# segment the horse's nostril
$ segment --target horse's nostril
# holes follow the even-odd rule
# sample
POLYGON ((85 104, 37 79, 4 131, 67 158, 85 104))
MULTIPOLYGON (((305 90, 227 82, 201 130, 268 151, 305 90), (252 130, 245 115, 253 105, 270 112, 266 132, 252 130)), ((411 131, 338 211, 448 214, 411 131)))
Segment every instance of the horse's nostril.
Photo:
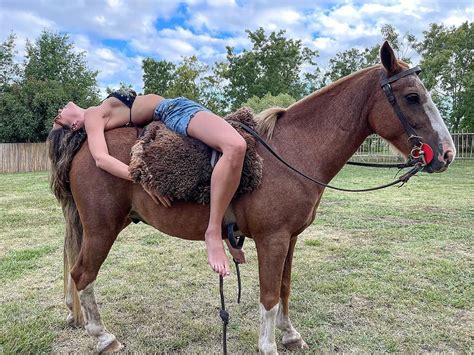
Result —
POLYGON ((451 150, 447 150, 444 154, 443 158, 446 165, 447 166, 452 162, 454 155, 452 151, 451 150))

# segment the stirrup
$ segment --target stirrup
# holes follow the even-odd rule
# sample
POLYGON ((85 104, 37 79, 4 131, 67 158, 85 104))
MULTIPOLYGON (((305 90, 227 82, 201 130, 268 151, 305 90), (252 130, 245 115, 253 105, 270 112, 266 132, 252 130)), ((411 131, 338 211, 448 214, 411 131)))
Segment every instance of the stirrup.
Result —
MULTIPOLYGON (((233 222, 226 224, 225 227, 227 233, 227 237, 231 245, 234 249, 242 249, 245 240, 245 236, 240 230, 236 222, 233 222)), ((229 208, 231 208, 230 205, 229 208)))

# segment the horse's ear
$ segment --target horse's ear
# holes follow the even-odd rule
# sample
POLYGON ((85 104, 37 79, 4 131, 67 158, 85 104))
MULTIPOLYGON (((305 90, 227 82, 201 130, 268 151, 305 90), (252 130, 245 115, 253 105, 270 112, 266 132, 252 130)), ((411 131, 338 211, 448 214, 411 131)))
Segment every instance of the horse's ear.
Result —
POLYGON ((393 50, 389 44, 388 41, 385 41, 381 48, 380 53, 381 62, 387 71, 387 72, 392 73, 396 72, 399 67, 398 62, 393 50))

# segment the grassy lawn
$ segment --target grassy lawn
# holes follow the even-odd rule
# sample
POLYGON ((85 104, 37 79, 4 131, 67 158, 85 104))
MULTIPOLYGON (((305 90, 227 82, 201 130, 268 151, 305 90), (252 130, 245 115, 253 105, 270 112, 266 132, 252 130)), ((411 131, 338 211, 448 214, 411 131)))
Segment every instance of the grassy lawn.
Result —
MULTIPOLYGON (((311 352, 473 352, 474 317, 473 298, 474 161, 457 161, 446 173, 416 176, 402 189, 392 188, 379 192, 354 194, 326 191, 313 225, 300 236, 295 254, 290 312, 293 323, 310 347, 311 352)), ((132 352, 221 352, 221 324, 218 314, 219 301, 218 280, 206 265, 204 243, 188 242, 167 237, 147 225, 132 225, 120 235, 101 271, 96 286, 96 295, 105 325, 132 352)), ((93 351, 96 343, 81 329, 72 329, 65 325, 66 309, 62 299, 62 263, 63 221, 62 213, 49 190, 46 173, 0 174, 0 353, 37 352, 93 351)), ((236 305, 236 273, 225 281, 227 304, 231 316, 228 338, 229 352, 256 352, 259 331, 257 261, 254 244, 251 240, 245 244, 249 264, 242 267, 243 289, 242 305, 236 305)), ((392 179, 394 172, 347 167, 332 182, 347 187, 374 186, 392 179)))

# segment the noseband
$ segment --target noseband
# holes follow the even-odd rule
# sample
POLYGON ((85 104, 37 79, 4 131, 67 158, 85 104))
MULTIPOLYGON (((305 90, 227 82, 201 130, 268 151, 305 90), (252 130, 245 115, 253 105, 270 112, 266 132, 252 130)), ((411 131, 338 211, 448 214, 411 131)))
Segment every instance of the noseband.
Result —
POLYGON ((408 139, 413 145, 412 149, 408 157, 408 162, 409 166, 414 166, 420 163, 423 168, 430 163, 433 158, 433 149, 427 144, 422 142, 422 137, 417 134, 415 130, 410 124, 404 115, 396 100, 396 98, 392 90, 392 86, 390 84, 404 77, 414 73, 418 75, 421 71, 421 67, 417 66, 384 79, 383 79, 380 84, 389 102, 392 106, 408 137, 408 139))

